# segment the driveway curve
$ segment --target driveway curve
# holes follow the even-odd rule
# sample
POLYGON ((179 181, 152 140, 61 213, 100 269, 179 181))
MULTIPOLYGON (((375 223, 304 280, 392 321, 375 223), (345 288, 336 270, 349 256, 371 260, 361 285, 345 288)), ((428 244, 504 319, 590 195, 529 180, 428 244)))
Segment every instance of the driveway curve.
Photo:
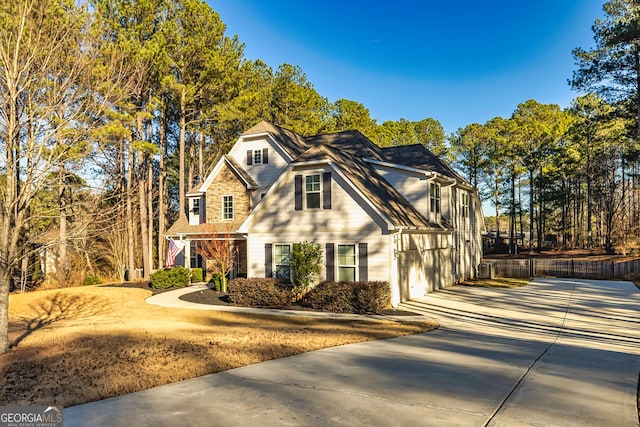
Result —
POLYGON ((631 282, 543 278, 519 289, 493 289, 456 286, 430 294, 402 305, 403 309, 416 311, 439 321, 441 328, 431 333, 349 345, 321 350, 210 375, 127 395, 64 409, 65 426, 143 426, 206 425, 385 426, 638 426, 637 389, 640 366, 640 294, 631 282))

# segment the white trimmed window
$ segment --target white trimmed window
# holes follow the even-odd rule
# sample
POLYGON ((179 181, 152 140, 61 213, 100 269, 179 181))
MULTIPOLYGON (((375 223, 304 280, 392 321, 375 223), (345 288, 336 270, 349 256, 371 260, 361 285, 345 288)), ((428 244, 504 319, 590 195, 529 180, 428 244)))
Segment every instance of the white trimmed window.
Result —
POLYGON ((356 260, 357 260, 356 253, 356 245, 348 244, 349 245, 338 244, 338 281, 356 281, 356 267, 357 269, 356 260))
POLYGON ((440 192, 441 188, 439 184, 431 182, 430 185, 430 211, 433 213, 440 213, 440 192))
POLYGON ((313 174, 305 177, 305 186, 306 208, 309 209, 319 209, 321 205, 321 178, 320 174, 313 174))
POLYGON ((465 192, 463 192, 461 196, 461 207, 462 217, 466 217, 465 218, 469 216, 469 193, 465 192))
POLYGON ((255 165, 264 163, 263 162, 263 155, 262 150, 253 150, 253 164, 255 165))
POLYGON ((234 220, 234 199, 233 195, 225 195, 222 199, 222 220, 234 220))
POLYGON ((274 255, 275 273, 275 277, 281 279, 291 279, 291 246, 283 244, 274 244, 274 255))

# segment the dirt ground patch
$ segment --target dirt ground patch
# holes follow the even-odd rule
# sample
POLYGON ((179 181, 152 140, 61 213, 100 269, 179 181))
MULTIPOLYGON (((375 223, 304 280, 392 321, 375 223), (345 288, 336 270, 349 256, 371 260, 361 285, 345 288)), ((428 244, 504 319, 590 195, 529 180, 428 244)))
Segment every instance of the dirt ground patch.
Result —
POLYGON ((41 291, 10 295, 10 342, 15 344, 8 354, 0 355, 0 405, 60 405, 65 407, 133 392, 168 383, 318 349, 351 343, 425 332, 435 329, 436 325, 428 321, 409 323, 405 322, 362 320, 357 321, 241 314, 223 312, 164 308, 146 304, 144 299, 152 294, 145 289, 88 286, 77 288, 41 291))

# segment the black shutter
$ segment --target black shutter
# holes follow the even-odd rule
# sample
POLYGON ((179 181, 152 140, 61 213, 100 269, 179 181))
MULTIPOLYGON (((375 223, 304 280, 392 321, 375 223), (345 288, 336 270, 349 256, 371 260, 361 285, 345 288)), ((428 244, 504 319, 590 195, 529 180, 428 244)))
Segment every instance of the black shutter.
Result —
POLYGON ((359 253, 358 263, 359 273, 359 281, 368 281, 368 243, 361 243, 358 245, 359 253))
POLYGON ((323 173, 323 209, 331 209, 332 206, 331 201, 331 172, 323 173))
POLYGON ((273 264, 272 259, 273 261, 272 250, 272 244, 270 243, 266 243, 265 246, 265 278, 269 278, 273 276, 273 264))
POLYGON ((263 164, 268 164, 268 148, 264 148, 262 151, 262 160, 263 164))
POLYGON ((302 210, 302 175, 295 175, 294 180, 294 200, 295 210, 298 211, 302 210))
POLYGON ((327 243, 325 248, 326 266, 326 281, 335 281, 334 247, 334 243, 327 243))
POLYGON ((247 165, 252 165, 253 163, 253 151, 251 150, 247 150, 247 165))

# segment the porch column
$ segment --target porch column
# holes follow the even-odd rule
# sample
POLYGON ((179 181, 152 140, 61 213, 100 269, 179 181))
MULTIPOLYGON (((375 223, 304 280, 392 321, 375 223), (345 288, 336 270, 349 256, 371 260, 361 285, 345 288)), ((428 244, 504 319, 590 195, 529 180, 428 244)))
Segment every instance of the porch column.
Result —
POLYGON ((186 268, 190 268, 191 248, 191 242, 190 240, 186 240, 182 242, 185 243, 184 250, 183 249, 184 257, 184 267, 186 268))

